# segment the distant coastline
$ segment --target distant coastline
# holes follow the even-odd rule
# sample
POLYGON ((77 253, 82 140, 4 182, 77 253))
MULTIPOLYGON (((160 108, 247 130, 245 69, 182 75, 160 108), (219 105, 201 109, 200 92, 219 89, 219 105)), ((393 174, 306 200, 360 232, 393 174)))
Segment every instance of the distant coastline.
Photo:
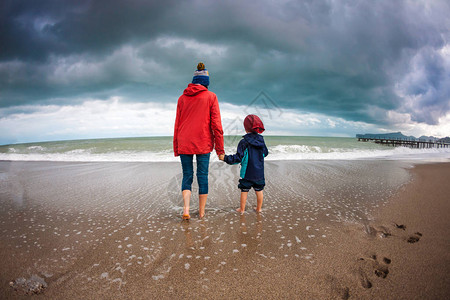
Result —
POLYGON ((446 143, 450 143, 450 137, 439 138, 432 136, 422 136, 418 138, 413 136, 407 136, 403 134, 400 132, 396 132, 394 133, 386 133, 370 134, 372 133, 366 134, 356 134, 356 138, 377 139, 394 139, 401 140, 416 141, 431 142, 446 143))

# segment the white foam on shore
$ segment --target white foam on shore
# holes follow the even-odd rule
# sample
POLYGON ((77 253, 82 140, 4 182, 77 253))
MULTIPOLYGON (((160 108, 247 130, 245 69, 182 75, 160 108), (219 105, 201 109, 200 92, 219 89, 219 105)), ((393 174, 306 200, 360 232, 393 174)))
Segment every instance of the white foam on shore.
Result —
MULTIPOLYGON (((384 147, 385 149, 375 148, 337 148, 301 145, 276 145, 269 148, 269 155, 265 160, 270 161, 297 160, 375 160, 379 159, 396 160, 429 160, 450 159, 450 148, 439 148, 419 149, 403 147, 384 147)), ((30 146, 24 151, 13 147, 9 147, 7 153, 0 153, 0 160, 11 161, 45 161, 68 162, 178 162, 179 158, 174 156, 171 149, 166 149, 159 152, 145 151, 113 151, 101 153, 96 152, 92 149, 73 149, 69 151, 59 152, 54 149, 45 149, 39 146, 30 146)), ((234 154, 236 151, 234 147, 226 147, 226 154, 234 154)), ((211 158, 216 159, 213 151, 211 158)))
POLYGON ((359 149, 329 148, 325 153, 321 148, 316 146, 312 147, 296 145, 279 145, 270 149, 269 156, 265 159, 270 161, 289 160, 344 160, 379 159, 406 160, 413 159, 424 160, 438 158, 450 158, 450 148, 439 148, 417 149, 406 147, 386 147, 386 150, 372 149, 359 149))
POLYGON ((97 154, 88 153, 80 149, 79 151, 74 150, 63 153, 18 153, 14 152, 10 153, 0 153, 0 160, 11 161, 45 161, 68 162, 164 162, 179 161, 179 158, 167 153, 143 152, 116 152, 97 154))

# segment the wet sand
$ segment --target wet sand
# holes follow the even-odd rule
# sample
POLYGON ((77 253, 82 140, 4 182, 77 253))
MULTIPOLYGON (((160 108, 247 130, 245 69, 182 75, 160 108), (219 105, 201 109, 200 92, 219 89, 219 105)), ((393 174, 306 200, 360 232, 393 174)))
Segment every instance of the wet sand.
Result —
POLYGON ((164 299, 185 297, 264 299, 285 298, 323 299, 446 299, 450 293, 450 284, 447 274, 450 267, 449 210, 450 180, 450 163, 419 165, 410 170, 408 164, 393 166, 393 162, 272 162, 267 164, 267 183, 263 213, 257 215, 250 207, 256 203, 254 195, 249 195, 247 212, 242 216, 233 211, 238 206, 237 168, 226 168, 215 162, 211 164, 210 193, 206 218, 199 220, 196 215, 196 196, 192 201, 192 220, 183 223, 179 217, 181 212, 179 164, 65 163, 20 163, 0 162, 0 231, 1 245, 0 280, 0 299, 21 298, 25 294, 20 288, 16 291, 8 284, 18 278, 40 277, 48 286, 36 298, 62 299, 127 298, 143 299, 154 298, 164 299))

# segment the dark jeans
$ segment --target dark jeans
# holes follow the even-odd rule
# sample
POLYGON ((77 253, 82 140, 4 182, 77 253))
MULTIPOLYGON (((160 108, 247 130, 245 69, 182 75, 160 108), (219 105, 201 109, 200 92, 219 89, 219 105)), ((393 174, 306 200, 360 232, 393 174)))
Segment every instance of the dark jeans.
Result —
MULTIPOLYGON (((208 194, 208 171, 209 167, 210 153, 205 154, 196 154, 197 164, 197 179, 199 187, 199 194, 208 194)), ((180 154, 180 157, 183 171, 182 190, 192 190, 193 174, 194 174, 193 167, 193 155, 180 154)))

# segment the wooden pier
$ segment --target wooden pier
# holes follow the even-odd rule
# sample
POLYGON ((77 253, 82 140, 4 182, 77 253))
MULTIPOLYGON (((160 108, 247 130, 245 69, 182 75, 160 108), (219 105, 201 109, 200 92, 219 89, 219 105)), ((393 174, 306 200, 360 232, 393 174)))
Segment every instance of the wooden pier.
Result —
POLYGON ((375 138, 370 138, 358 137, 358 141, 367 142, 372 141, 378 144, 380 144, 390 146, 399 146, 415 148, 450 148, 450 144, 448 143, 439 142, 414 140, 402 139, 397 139, 375 138))

